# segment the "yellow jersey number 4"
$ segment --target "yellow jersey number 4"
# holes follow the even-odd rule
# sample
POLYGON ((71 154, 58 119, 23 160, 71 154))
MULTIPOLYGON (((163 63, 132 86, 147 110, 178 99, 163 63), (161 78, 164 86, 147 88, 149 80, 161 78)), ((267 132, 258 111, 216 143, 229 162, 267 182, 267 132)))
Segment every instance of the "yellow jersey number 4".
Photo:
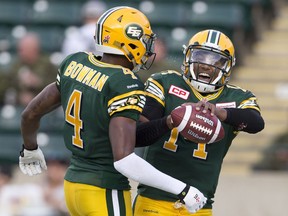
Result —
POLYGON ((74 128, 74 134, 72 137, 72 144, 77 147, 83 149, 83 140, 81 139, 80 132, 83 127, 83 123, 80 117, 81 103, 82 96, 82 92, 78 91, 79 90, 74 90, 70 96, 69 98, 65 112, 65 119, 67 123, 71 124, 74 128))

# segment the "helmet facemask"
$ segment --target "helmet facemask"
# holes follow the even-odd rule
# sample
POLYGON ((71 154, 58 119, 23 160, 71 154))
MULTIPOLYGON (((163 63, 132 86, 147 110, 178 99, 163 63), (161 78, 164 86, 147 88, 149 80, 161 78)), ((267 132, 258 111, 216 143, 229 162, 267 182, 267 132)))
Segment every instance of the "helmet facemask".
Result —
MULTIPOLYGON (((133 64, 134 67, 132 71, 134 72, 138 72, 140 69, 147 70, 151 67, 155 59, 156 55, 156 54, 154 51, 154 45, 156 37, 157 36, 153 33, 150 35, 141 35, 139 39, 145 48, 146 51, 145 52, 141 59, 138 61, 141 61, 137 63, 136 59, 137 59, 127 48, 126 50, 124 46, 122 49, 127 53, 126 55, 133 64)), ((134 49, 138 47, 136 47, 132 45, 128 45, 130 46, 130 49, 134 49)), ((137 54, 141 55, 138 53, 137 53, 137 54)))

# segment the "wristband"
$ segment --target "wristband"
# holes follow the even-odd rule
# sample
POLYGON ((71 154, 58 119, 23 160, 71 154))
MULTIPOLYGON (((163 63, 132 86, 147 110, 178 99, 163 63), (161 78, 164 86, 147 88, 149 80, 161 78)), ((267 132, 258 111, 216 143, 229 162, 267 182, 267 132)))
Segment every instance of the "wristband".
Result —
POLYGON ((25 148, 24 144, 22 144, 22 148, 20 152, 20 156, 23 157, 24 157, 24 149, 28 150, 29 151, 37 150, 38 148, 38 146, 35 146, 37 147, 33 149, 29 149, 25 148))
POLYGON ((187 184, 180 194, 177 195, 181 203, 185 204, 184 199, 188 192, 190 188, 191 187, 187 184))

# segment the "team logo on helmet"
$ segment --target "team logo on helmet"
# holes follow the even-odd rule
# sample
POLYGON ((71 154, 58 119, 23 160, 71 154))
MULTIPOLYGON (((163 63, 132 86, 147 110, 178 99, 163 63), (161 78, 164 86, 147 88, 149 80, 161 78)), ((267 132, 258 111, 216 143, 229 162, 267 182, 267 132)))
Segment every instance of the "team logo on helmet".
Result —
POLYGON ((130 38, 132 39, 136 39, 138 40, 143 35, 143 31, 142 27, 136 24, 130 24, 132 25, 128 25, 125 30, 126 35, 130 38))

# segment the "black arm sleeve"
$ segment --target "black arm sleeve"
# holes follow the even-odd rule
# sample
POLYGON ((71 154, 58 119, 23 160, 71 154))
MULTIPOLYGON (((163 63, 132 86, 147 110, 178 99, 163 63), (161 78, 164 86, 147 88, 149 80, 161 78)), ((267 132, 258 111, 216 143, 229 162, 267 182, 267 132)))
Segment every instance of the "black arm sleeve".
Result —
POLYGON ((167 116, 160 119, 153 120, 148 122, 141 122, 137 124, 136 137, 136 147, 142 147, 151 145, 154 143, 161 137, 170 130, 167 125, 166 122, 167 116))
POLYGON ((142 115, 146 117, 146 118, 150 120, 162 118, 164 115, 164 107, 153 98, 147 96, 146 99, 146 101, 144 109, 142 113, 142 115))
POLYGON ((257 110, 246 108, 248 109, 230 108, 225 108, 227 112, 227 118, 223 122, 233 126, 236 130, 240 131, 244 131, 250 133, 255 133, 259 132, 264 129, 264 124, 265 126, 264 120, 261 115, 257 110))
POLYGON ((161 137, 170 130, 166 124, 166 120, 167 116, 163 117, 164 113, 164 107, 160 104, 153 98, 149 97, 146 97, 146 101, 144 109, 142 113, 143 117, 144 116, 151 121, 147 122, 138 122, 137 124, 136 137, 136 147, 142 147, 150 145, 154 143, 161 137))

